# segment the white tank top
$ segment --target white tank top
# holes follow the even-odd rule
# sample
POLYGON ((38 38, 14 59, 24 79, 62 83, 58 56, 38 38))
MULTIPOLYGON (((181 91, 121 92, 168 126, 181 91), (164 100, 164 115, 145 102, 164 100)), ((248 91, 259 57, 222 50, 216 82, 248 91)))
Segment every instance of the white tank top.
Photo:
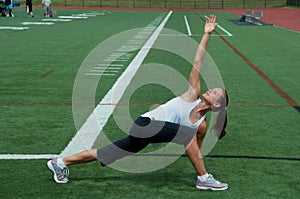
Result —
POLYGON ((160 106, 153 110, 141 115, 143 117, 148 117, 152 120, 165 121, 191 127, 192 128, 196 128, 205 120, 206 116, 206 115, 202 116, 196 123, 192 124, 190 121, 190 114, 193 109, 201 100, 202 99, 199 99, 193 102, 188 102, 184 101, 181 97, 177 97, 172 99, 166 103, 160 106))

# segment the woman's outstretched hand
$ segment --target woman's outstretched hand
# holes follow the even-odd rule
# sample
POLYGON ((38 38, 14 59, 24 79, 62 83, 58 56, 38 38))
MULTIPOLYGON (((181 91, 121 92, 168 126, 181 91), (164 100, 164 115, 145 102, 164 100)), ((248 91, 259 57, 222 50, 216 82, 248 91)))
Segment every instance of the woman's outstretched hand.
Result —
POLYGON ((218 24, 216 22, 216 16, 213 14, 211 15, 207 18, 206 19, 206 23, 204 29, 204 33, 206 33, 211 34, 215 29, 215 28, 218 24))

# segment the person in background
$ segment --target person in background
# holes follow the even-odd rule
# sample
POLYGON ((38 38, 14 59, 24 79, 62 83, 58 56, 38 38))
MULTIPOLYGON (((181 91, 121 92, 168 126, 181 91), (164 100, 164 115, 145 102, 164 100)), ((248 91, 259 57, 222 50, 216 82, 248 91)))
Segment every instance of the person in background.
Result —
POLYGON ((26 10, 28 17, 34 17, 33 12, 32 5, 32 1, 34 0, 25 0, 26 4, 26 10))
POLYGON ((0 15, 5 17, 6 15, 6 11, 5 0, 0 0, 0 15))
POLYGON ((51 11, 51 7, 50 7, 52 2, 50 1, 52 0, 42 0, 42 4, 44 7, 44 17, 48 18, 48 17, 52 16, 51 11))
POLYGON ((5 0, 6 12, 6 16, 9 17, 14 17, 12 9, 13 8, 12 1, 13 0, 5 0))

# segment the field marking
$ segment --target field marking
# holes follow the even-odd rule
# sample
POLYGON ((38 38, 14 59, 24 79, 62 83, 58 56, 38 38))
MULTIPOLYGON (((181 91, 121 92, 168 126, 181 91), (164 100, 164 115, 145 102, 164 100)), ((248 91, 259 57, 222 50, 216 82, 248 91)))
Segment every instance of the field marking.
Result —
MULTIPOLYGON (((170 37, 168 36, 173 37, 184 37, 187 35, 182 33, 175 34, 171 34, 165 33, 166 34, 161 34, 158 36, 165 36, 170 37)), ((229 37, 230 35, 225 34, 227 35, 217 35, 211 34, 211 37, 218 37, 222 36, 225 37, 229 37)), ((201 37, 204 35, 202 34, 193 34, 190 36, 197 36, 201 37)))
POLYGON ((51 22, 23 22, 20 24, 25 25, 52 25, 55 23, 51 22))
POLYGON ((104 59, 104 61, 109 62, 126 62, 129 60, 127 59, 104 59))
POLYGON ((98 66, 102 66, 106 67, 113 66, 118 66, 122 67, 125 65, 123 64, 98 64, 98 66))
POLYGON ((111 73, 85 73, 86 76, 115 76, 115 74, 111 73))
POLYGON ((86 19, 89 17, 85 16, 58 16, 59 19, 86 19))
POLYGON ((110 70, 119 70, 122 68, 120 67, 94 67, 92 68, 97 69, 110 70))
POLYGON ((84 14, 72 14, 72 16, 79 17, 94 17, 98 16, 95 14, 88 14, 82 13, 84 14))
MULTIPOLYGON (((94 68, 84 75, 91 76, 99 76, 103 75, 108 76, 114 76, 116 75, 113 73, 118 73, 121 68, 119 67, 112 66, 112 64, 106 64, 106 67, 101 66, 95 67, 94 68)), ((119 59, 119 56, 123 56, 124 53, 114 53, 110 55, 105 59, 103 60, 106 62, 128 62, 132 55, 131 53, 124 56, 125 59, 119 59)))
POLYGON ((30 28, 28 27, 20 27, 6 26, 0 26, 0 30, 27 30, 30 28))
POLYGON ((90 72, 102 73, 103 75, 104 72, 117 73, 120 71, 116 70, 108 70, 108 71, 105 69, 93 69, 95 70, 90 70, 90 72))
POLYGON ((59 22, 69 22, 73 20, 71 19, 57 19, 49 18, 47 19, 42 19, 42 21, 46 21, 59 22))
MULTIPOLYGON (((92 114, 88 117, 86 121, 72 139, 66 148, 61 152, 60 156, 65 156, 74 154, 83 150, 89 149, 93 146, 94 142, 100 133, 102 129, 106 124, 116 105, 104 106, 97 105, 92 114)), ((113 98, 115 103, 118 103, 129 84, 132 79, 150 50, 165 25, 172 14, 171 10, 161 23, 156 29, 132 61, 127 68, 118 79, 101 101, 100 103, 111 103, 113 98)))
POLYGON ((233 35, 221 26, 219 25, 216 26, 219 28, 229 36, 233 36, 233 35))
MULTIPOLYGON (((127 53, 131 51, 126 52, 128 48, 129 49, 139 49, 140 46, 146 42, 149 37, 152 33, 155 28, 150 28, 152 29, 146 28, 150 26, 152 27, 153 22, 150 23, 150 24, 136 34, 138 35, 143 34, 145 37, 142 39, 133 39, 135 36, 123 45, 117 50, 119 52, 114 52, 104 59, 104 62, 127 62, 132 58, 133 54, 134 53, 127 53), (124 49, 126 53, 122 53, 120 51, 121 48, 123 52, 124 52, 124 49)), ((103 74, 107 76, 113 76, 115 75, 114 72, 110 71, 102 71, 90 70, 89 72, 84 75, 91 76, 101 76, 101 74, 103 74)), ((155 22, 160 21, 163 19, 161 17, 157 17, 154 21, 155 22)), ((111 67, 111 65, 108 65, 108 67, 111 67)), ((115 71, 116 74, 119 71, 115 71)), ((120 69, 121 68, 117 69, 120 70, 120 69)))
POLYGON ((184 15, 184 18, 186 26, 188 32, 188 36, 192 36, 191 30, 187 19, 186 15, 184 15))
POLYGON ((59 156, 55 154, 0 154, 0 160, 13 160, 30 159, 49 159, 59 156))

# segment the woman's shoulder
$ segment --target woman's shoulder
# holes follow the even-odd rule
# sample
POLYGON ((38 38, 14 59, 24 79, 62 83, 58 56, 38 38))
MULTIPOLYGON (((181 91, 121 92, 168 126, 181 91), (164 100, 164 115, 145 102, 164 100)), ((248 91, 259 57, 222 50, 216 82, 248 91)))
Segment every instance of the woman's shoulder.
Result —
POLYGON ((180 96, 180 99, 186 102, 187 102, 191 103, 199 100, 201 101, 198 96, 197 96, 193 93, 188 91, 184 93, 180 96))
POLYGON ((199 99, 199 96, 190 89, 188 90, 180 96, 181 99, 187 102, 193 102, 199 99))

